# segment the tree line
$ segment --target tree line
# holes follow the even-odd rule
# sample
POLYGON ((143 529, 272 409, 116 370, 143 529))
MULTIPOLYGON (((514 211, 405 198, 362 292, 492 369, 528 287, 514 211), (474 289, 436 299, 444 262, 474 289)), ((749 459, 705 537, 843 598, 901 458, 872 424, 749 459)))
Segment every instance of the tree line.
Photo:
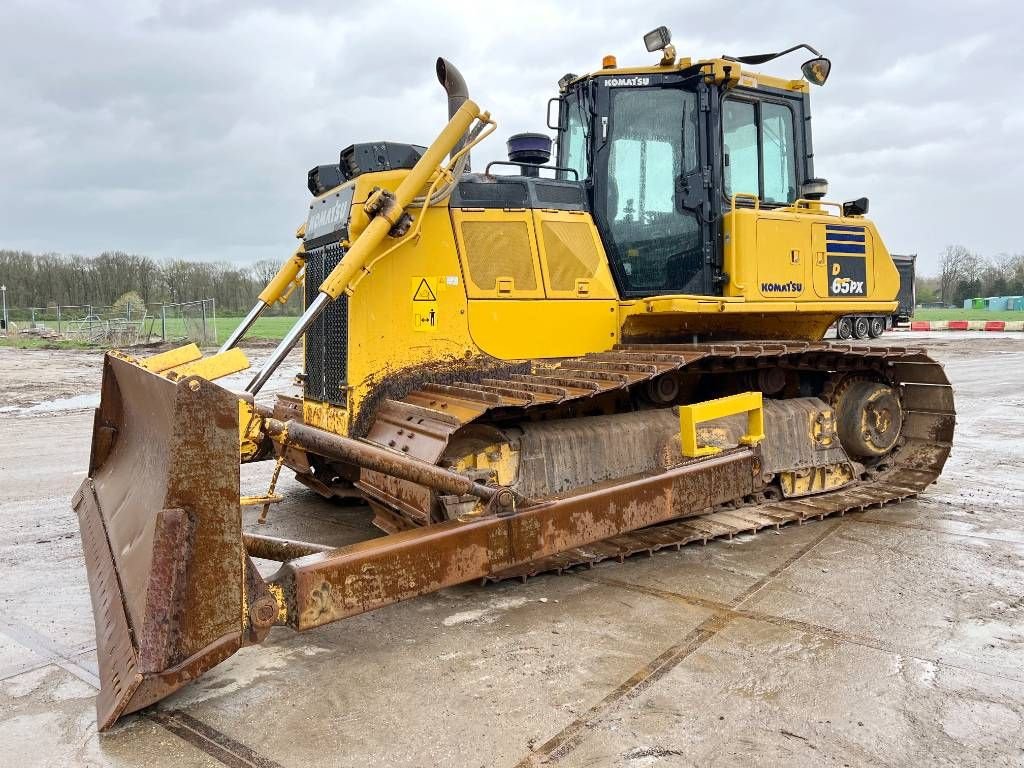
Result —
POLYGON ((973 252, 963 245, 950 245, 945 248, 940 258, 939 273, 933 276, 919 275, 917 281, 917 299, 919 303, 939 302, 955 306, 962 306, 964 300, 979 297, 1024 295, 1024 254, 1004 255, 994 258, 989 258, 973 252))
MULTIPOLYGON (((258 261, 251 265, 176 259, 160 261, 144 255, 112 251, 93 256, 67 255, 54 253, 36 254, 24 251, 0 250, 0 280, 7 288, 7 306, 17 311, 33 307, 72 306, 110 306, 126 293, 134 291, 148 304, 172 303, 214 298, 218 314, 242 314, 250 309, 259 293, 277 271, 279 264, 269 260, 258 261)), ((949 245, 941 256, 939 273, 933 276, 917 274, 917 300, 922 303, 938 302, 958 306, 967 298, 1006 295, 1024 295, 1024 253, 987 259, 962 245, 949 245)), ((301 310, 301 291, 295 291, 286 306, 274 306, 270 311, 277 314, 298 314, 301 310)))
MULTIPOLYGON (((191 261, 179 259, 159 261, 147 256, 116 251, 105 252, 95 256, 68 255, 52 253, 38 254, 22 251, 0 250, 0 282, 7 287, 7 306, 15 310, 26 310, 30 307, 75 306, 109 306, 126 293, 134 291, 148 304, 173 303, 213 298, 219 314, 240 314, 250 310, 258 294, 277 271, 279 264, 266 260, 243 266, 226 262, 191 261)), ((274 313, 295 314, 301 312, 301 291, 295 291, 287 305, 270 308, 274 313)))

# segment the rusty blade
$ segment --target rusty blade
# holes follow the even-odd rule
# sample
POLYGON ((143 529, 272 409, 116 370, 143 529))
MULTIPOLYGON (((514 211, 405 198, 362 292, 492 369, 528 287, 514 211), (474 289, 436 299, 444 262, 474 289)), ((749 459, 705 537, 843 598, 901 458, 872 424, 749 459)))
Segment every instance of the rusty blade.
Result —
POLYGON ((238 402, 232 393, 195 375, 173 382, 111 353, 105 358, 101 403, 96 412, 89 476, 72 501, 80 520, 96 624, 101 684, 97 705, 99 728, 108 728, 120 716, 154 702, 233 653, 242 644, 245 552, 242 541, 239 499, 238 402))

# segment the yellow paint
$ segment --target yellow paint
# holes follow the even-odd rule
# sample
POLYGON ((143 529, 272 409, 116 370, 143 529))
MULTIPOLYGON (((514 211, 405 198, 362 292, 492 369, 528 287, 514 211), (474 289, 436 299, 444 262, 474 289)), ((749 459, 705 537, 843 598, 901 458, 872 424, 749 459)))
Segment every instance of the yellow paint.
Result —
POLYGON ((134 361, 143 368, 152 372, 159 373, 198 360, 202 357, 202 352, 194 342, 149 357, 140 361, 134 361))
POLYGON ((268 591, 273 597, 277 604, 278 610, 277 615, 276 624, 280 625, 284 625, 288 623, 287 601, 282 586, 271 582, 266 585, 268 591))
MULTIPOLYGON (((872 221, 861 217, 829 216, 824 209, 806 207, 798 203, 792 206, 776 209, 735 207, 723 216, 724 270, 730 277, 724 291, 725 297, 744 299, 746 304, 767 302, 778 312, 832 312, 836 317, 854 312, 893 312, 896 307, 895 297, 899 287, 899 274, 872 221), (833 277, 827 271, 826 225, 863 227, 865 233, 867 292, 864 296, 830 296, 828 288, 833 277), (786 285, 792 282, 800 283, 800 290, 784 292, 765 290, 766 284, 786 285)), ((741 310, 733 308, 724 311, 766 311, 763 307, 741 310)))
POLYGON ((747 445, 755 445, 764 440, 764 425, 762 393, 754 391, 725 397, 679 407, 681 448, 683 456, 692 458, 717 454, 722 449, 712 446, 699 446, 697 438, 697 424, 741 413, 747 413, 747 429, 740 442, 747 445))
MULTIPOLYGON (((487 119, 473 100, 466 100, 438 136, 394 190, 394 201, 400 212, 411 204, 413 199, 436 173, 444 158, 478 118, 487 119)), ((325 279, 320 287, 320 291, 334 298, 352 290, 352 282, 384 241, 393 225, 386 214, 371 219, 364 229, 354 239, 344 258, 325 279)), ((367 203, 373 198, 368 196, 367 203)))
POLYGON ((253 458, 258 453, 262 436, 262 419, 256 412, 251 403, 247 400, 240 398, 238 402, 239 408, 239 430, 240 458, 243 463, 253 458))
POLYGON ((544 292, 533 217, 530 210, 476 209, 452 209, 451 216, 467 292, 469 299, 494 298, 544 298, 544 292))
POLYGON ((245 353, 238 347, 174 367, 162 372, 167 376, 178 379, 190 376, 199 376, 210 381, 245 370, 250 366, 245 353))
POLYGON ((259 300, 268 305, 278 302, 284 303, 294 287, 300 279, 300 275, 305 263, 304 247, 300 245, 289 259, 284 262, 275 276, 259 295, 259 300))
MULTIPOLYGON (((788 79, 745 70, 741 63, 720 58, 698 60, 696 64, 701 66, 707 82, 731 87, 738 86, 756 88, 768 87, 796 92, 806 92, 809 88, 809 83, 803 79, 788 79)), ((677 62, 666 65, 659 62, 651 65, 627 67, 616 67, 612 70, 604 69, 595 71, 576 79, 576 81, 611 75, 615 77, 650 74, 663 74, 667 71, 687 69, 695 64, 690 58, 681 58, 677 62)))
POLYGON ((821 493, 843 487, 854 480, 853 470, 850 464, 845 462, 790 471, 784 471, 779 473, 780 486, 784 497, 797 497, 821 493))
POLYGON ((283 498, 280 494, 273 493, 261 495, 252 495, 240 496, 240 506, 261 506, 280 502, 283 498))
POLYGON ((610 349, 618 339, 618 321, 615 301, 502 300, 470 301, 469 308, 469 325, 472 339, 480 349, 490 355, 501 359, 546 358, 581 355, 591 351, 610 349))
POLYGON ((556 299, 597 299, 614 300, 619 298, 598 232, 590 215, 580 211, 533 210, 534 231, 536 236, 545 296, 556 299))

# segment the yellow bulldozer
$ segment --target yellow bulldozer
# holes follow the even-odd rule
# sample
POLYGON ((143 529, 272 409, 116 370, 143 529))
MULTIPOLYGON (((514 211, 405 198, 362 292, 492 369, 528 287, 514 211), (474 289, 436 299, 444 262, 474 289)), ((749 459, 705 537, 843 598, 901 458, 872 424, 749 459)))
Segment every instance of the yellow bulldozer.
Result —
POLYGON ((547 117, 558 151, 547 134, 519 134, 508 139, 509 158, 473 173, 469 154, 497 125, 472 99, 456 67, 439 58, 436 73, 448 96, 449 122, 428 147, 386 141, 351 145, 307 175, 312 198, 295 250, 218 353, 205 357, 193 344, 140 360, 114 351, 106 356, 88 474, 75 497, 95 615, 101 684, 97 707, 100 728, 161 699, 279 625, 301 631, 466 581, 516 578, 895 502, 919 493, 937 478, 950 450, 955 420, 951 387, 940 366, 919 349, 824 343, 824 331, 841 315, 894 311, 898 273, 862 199, 831 203, 826 181, 814 175, 808 86, 825 83, 831 63, 807 44, 771 54, 696 60, 678 58, 665 26, 643 38, 656 61, 623 68, 610 55, 594 73, 561 77, 547 117), (243 532, 240 463, 267 459, 325 497, 358 497, 371 506, 382 534, 343 548, 243 532), (238 344, 261 311, 303 290, 305 311, 240 393, 214 382, 250 367, 238 344), (300 340, 305 348, 296 393, 257 400, 260 390, 300 340), (813 54, 796 80, 766 75, 748 69, 801 48, 813 54), (253 560, 281 563, 265 578, 253 560))

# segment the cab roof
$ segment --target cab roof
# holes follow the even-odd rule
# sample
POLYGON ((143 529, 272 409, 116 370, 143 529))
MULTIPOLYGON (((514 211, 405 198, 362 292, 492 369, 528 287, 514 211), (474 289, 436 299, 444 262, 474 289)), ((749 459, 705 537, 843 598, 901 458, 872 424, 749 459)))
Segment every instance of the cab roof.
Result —
POLYGON ((689 58, 682 57, 668 64, 657 64, 645 66, 624 67, 610 66, 582 75, 571 81, 570 85, 600 77, 627 77, 639 75, 666 74, 700 67, 704 71, 706 82, 720 85, 728 89, 737 86, 756 88, 761 86, 802 93, 809 92, 809 82, 803 78, 789 79, 744 69, 740 62, 724 58, 701 59, 695 62, 689 58))

